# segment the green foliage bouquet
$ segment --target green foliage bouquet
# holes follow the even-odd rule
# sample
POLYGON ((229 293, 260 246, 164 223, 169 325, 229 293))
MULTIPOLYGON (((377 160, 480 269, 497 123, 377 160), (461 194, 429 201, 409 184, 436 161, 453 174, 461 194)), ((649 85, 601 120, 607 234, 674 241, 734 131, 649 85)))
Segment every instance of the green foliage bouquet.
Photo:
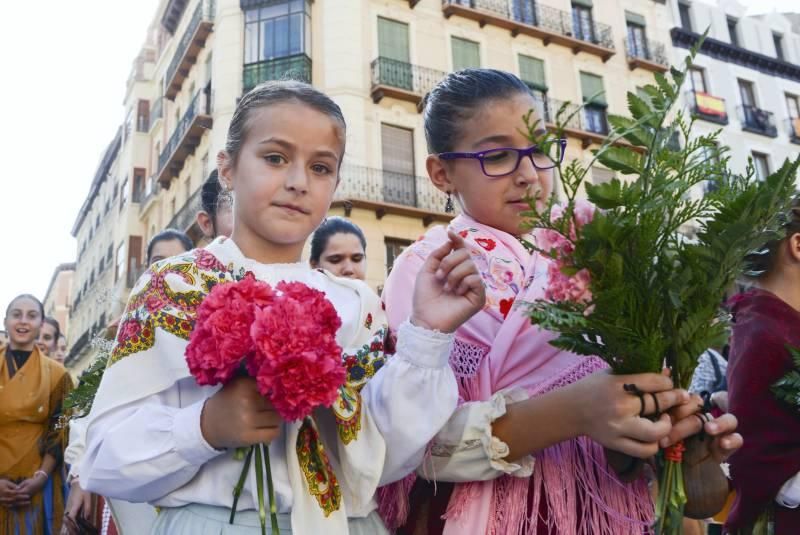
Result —
MULTIPOLYGON (((539 236, 559 236, 559 240, 539 239, 533 248, 552 258, 560 274, 574 282, 570 287, 588 291, 547 293, 546 298, 527 304, 532 323, 559 334, 551 343, 562 349, 603 358, 615 373, 660 372, 664 366, 670 367, 676 385, 687 388, 700 355, 708 348, 724 344, 729 332, 729 318, 719 306, 740 272, 744 255, 780 227, 775 217, 790 201, 800 160, 788 162, 763 181, 756 180, 752 162, 743 176, 729 170, 727 149, 718 146, 718 134, 691 136, 694 119, 672 111, 697 48, 693 49, 682 70, 673 67, 668 76, 656 74, 656 84, 645 87, 641 94, 627 93, 630 118, 609 116, 612 133, 588 164, 576 160, 557 168, 567 203, 539 208, 531 201, 530 224, 539 236), (595 162, 631 179, 594 184, 586 180, 595 162), (582 189, 597 210, 589 217, 577 196, 582 189)), ((656 534, 680 533, 687 500, 681 466, 681 445, 666 452, 660 468, 661 490, 656 507, 656 534)), ((543 134, 530 115, 527 119, 529 138, 541 147, 554 147, 563 136, 564 126, 580 109, 570 112, 565 104, 558 112, 555 132, 543 134)))

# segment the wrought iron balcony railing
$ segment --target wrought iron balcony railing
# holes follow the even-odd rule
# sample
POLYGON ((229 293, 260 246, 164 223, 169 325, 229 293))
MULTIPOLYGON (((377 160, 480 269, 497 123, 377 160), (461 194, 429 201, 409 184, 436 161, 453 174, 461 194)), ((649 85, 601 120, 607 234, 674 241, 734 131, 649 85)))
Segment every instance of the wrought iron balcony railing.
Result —
POLYGON ((180 90, 184 80, 188 76, 189 70, 196 61, 197 57, 213 27, 213 20, 215 12, 215 0, 200 0, 185 31, 176 49, 172 60, 166 72, 164 93, 166 97, 172 100, 180 90))
POLYGON ((442 0, 445 16, 458 15, 478 21, 481 25, 491 24, 509 29, 513 36, 522 33, 541 38, 546 45, 551 42, 572 48, 574 52, 582 51, 602 57, 605 62, 615 51, 612 29, 609 25, 594 21, 578 21, 572 13, 548 6, 542 5, 533 0, 442 0))
POLYGON ((173 132, 168 143, 160 154, 158 162, 158 181, 167 184, 179 171, 188 154, 192 154, 204 131, 210 128, 212 124, 210 91, 205 89, 200 91, 195 95, 186 111, 173 132))
POLYGON ((372 97, 374 102, 378 102, 385 96, 407 100, 419 104, 424 96, 440 81, 445 77, 446 73, 412 64, 384 57, 378 57, 371 63, 372 79, 372 97))
POLYGON ((631 69, 639 67, 656 72, 665 72, 668 68, 669 62, 664 44, 654 41, 648 39, 643 42, 633 41, 627 38, 625 44, 627 58, 631 69))
POLYGON ((243 93, 247 93, 261 82, 272 80, 276 80, 291 79, 311 83, 312 79, 312 61, 307 55, 303 54, 290 56, 244 65, 243 72, 243 93))
POLYGON ((754 106, 744 105, 739 107, 739 116, 742 123, 742 129, 746 131, 770 137, 777 137, 778 133, 775 123, 773 113, 754 106))

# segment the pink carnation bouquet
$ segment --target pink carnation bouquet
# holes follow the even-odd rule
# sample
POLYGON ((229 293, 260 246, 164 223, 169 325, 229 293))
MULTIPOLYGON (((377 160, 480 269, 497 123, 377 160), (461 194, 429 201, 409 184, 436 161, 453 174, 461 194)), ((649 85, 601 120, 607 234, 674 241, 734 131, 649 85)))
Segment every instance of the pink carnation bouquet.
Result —
MULTIPOLYGON (((269 284, 256 280, 252 274, 247 274, 240 281, 215 285, 198 309, 197 319, 186 352, 187 366, 199 385, 224 385, 238 374, 246 374, 256 379, 259 392, 269 401, 285 421, 305 420, 317 406, 331 407, 345 381, 345 369, 341 359, 342 351, 334 336, 342 323, 334 307, 322 292, 297 282, 281 282, 273 289, 269 284)), ((264 504, 262 467, 266 469, 272 532, 278 535, 277 514, 267 445, 255 445, 237 452, 237 458, 244 459, 243 471, 233 493, 230 522, 233 523, 237 505, 253 456, 256 463, 256 482, 262 531, 266 533, 266 512, 264 504)))

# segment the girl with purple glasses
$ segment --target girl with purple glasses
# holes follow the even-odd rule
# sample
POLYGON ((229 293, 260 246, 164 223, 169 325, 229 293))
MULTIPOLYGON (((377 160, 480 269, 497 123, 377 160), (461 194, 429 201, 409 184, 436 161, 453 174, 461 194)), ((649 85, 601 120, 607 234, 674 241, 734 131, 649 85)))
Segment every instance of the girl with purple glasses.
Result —
MULTIPOLYGON (((685 417, 698 407, 686 391, 674 389, 667 374, 610 375, 601 359, 583 357, 554 348, 548 342, 555 336, 532 325, 516 301, 531 301, 543 295, 548 259, 532 251, 533 235, 520 230, 529 197, 545 203, 553 191, 554 167, 564 156, 567 140, 554 140, 545 147, 531 146, 523 118, 536 104, 527 86, 514 75, 496 70, 471 69, 450 74, 425 98, 424 121, 428 147, 427 172, 434 185, 448 195, 448 209, 457 203, 461 212, 448 227, 463 238, 486 286, 485 308, 458 328, 449 360, 459 382, 459 408, 429 445, 429 459, 418 469, 416 478, 382 490, 382 510, 385 520, 400 533, 540 535, 640 534, 649 532, 654 507, 638 460, 651 457, 659 448, 700 430, 699 419, 685 417), (646 394, 637 397, 624 392, 624 383, 633 383, 646 394), (658 412, 671 410, 677 422, 674 426, 669 415, 658 412)), ((390 328, 400 325, 413 310, 408 289, 429 254, 447 240, 447 230, 441 227, 432 229, 397 259, 383 292, 390 328)), ((738 445, 740 437, 731 435, 736 422, 731 416, 706 428, 716 437, 715 452, 720 458, 738 445)))

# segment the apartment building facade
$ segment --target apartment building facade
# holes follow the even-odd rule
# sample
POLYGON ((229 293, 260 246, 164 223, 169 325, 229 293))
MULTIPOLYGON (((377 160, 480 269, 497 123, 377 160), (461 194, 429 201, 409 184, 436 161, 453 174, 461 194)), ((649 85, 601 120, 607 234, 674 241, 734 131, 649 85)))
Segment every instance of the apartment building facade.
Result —
POLYGON ((670 0, 670 7, 675 25, 671 31, 674 61, 679 61, 697 41, 702 33, 708 28, 708 36, 699 52, 684 88, 685 108, 696 116, 695 132, 702 135, 721 129, 720 143, 730 147, 731 167, 742 173, 751 160, 757 177, 762 179, 777 168, 788 158, 796 158, 800 149, 800 37, 791 17, 775 13, 758 16, 747 16, 745 3, 734 0, 670 0))
MULTIPOLYGON (((198 243, 202 239, 194 217, 200 206, 199 187, 214 167, 238 98, 261 81, 290 77, 308 81, 331 96, 341 106, 348 122, 347 153, 331 214, 347 216, 366 231, 369 285, 379 290, 397 255, 432 225, 446 223, 452 216, 444 212, 446 198, 425 177, 426 148, 420 104, 425 94, 449 72, 466 67, 490 67, 517 73, 534 91, 540 116, 551 127, 562 101, 591 103, 569 123, 567 157, 587 159, 608 132, 608 114, 627 114, 626 94, 652 81, 654 72, 666 72, 670 57, 671 6, 658 0, 316 0, 161 0, 129 78, 121 130, 105 154, 74 229, 79 251, 75 297, 75 361, 101 326, 117 315, 130 287, 144 268, 146 243, 160 230, 171 227, 187 231, 198 243)), ((597 167, 592 178, 606 181, 612 173, 597 167)))

